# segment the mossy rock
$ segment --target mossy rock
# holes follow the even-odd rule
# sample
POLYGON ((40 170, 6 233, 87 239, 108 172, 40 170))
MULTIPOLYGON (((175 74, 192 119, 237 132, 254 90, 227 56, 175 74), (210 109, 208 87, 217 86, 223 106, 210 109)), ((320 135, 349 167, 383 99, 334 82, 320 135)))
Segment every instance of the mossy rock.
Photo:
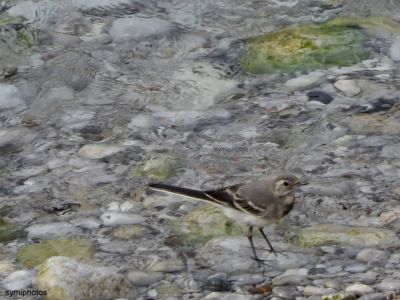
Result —
POLYGON ((17 225, 11 224, 6 223, 3 219, 0 218, 0 242, 5 242, 13 240, 20 238, 23 234, 23 230, 17 225))
POLYGON ((53 240, 49 240, 34 244, 26 245, 20 248, 17 254, 17 258, 25 267, 32 268, 42 263, 47 259, 54 256, 76 257, 82 259, 87 260, 91 257, 93 252, 93 248, 92 244, 89 240, 83 239, 55 239, 53 240))
POLYGON ((351 25, 330 23, 326 23, 318 25, 302 25, 283 29, 279 31, 260 36, 253 37, 246 40, 244 54, 241 61, 242 69, 248 72, 257 74, 262 73, 309 71, 317 69, 324 69, 335 66, 349 66, 357 63, 369 57, 369 54, 365 48, 366 35, 361 29, 351 25))
POLYGON ((178 285, 171 283, 163 283, 155 288, 155 289, 157 292, 159 299, 166 299, 170 297, 175 297, 181 294, 181 289, 178 285))
POLYGON ((350 245, 358 247, 395 246, 400 246, 400 240, 393 231, 381 228, 361 227, 341 225, 331 224, 323 224, 301 229, 297 234, 297 239, 294 240, 299 246, 306 247, 316 247, 328 245, 342 244, 343 245, 350 245))
POLYGON ((176 224, 177 229, 182 235, 182 239, 190 243, 204 243, 213 238, 223 236, 243 235, 245 231, 244 227, 224 215, 220 208, 210 205, 206 205, 195 210, 186 215, 183 221, 176 224))
POLYGON ((144 236, 149 233, 149 231, 145 226, 139 225, 121 225, 113 230, 112 235, 117 238, 123 239, 127 239, 138 238, 144 236))
POLYGON ((172 177, 176 175, 177 169, 179 165, 179 159, 173 155, 165 154, 154 154, 141 164, 133 169, 133 175, 136 176, 141 176, 139 177, 145 176, 155 180, 164 180, 172 177))

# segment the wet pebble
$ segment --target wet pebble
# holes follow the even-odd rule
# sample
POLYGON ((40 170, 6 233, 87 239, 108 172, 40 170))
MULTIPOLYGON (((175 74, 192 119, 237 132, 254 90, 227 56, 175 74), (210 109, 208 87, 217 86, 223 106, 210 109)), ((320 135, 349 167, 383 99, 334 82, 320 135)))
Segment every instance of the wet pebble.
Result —
POLYGON ((163 273, 159 272, 153 272, 135 271, 132 271, 128 272, 127 277, 135 286, 147 286, 153 283, 163 280, 164 276, 165 276, 163 273))
POLYGON ((14 272, 9 275, 1 282, 1 286, 4 288, 8 290, 17 290, 29 288, 34 283, 36 272, 34 271, 23 270, 19 270, 14 272))
POLYGON ((357 255, 356 258, 357 260, 368 264, 368 266, 380 266, 385 265, 389 258, 389 254, 387 251, 370 248, 369 248, 361 250, 357 255))
POLYGON ((82 233, 81 229, 80 229, 69 223, 63 222, 54 222, 56 223, 39 224, 31 225, 24 230, 28 233, 28 238, 34 239, 35 238, 46 239, 50 239, 56 237, 70 236, 74 236, 78 235, 82 233))
POLYGON ((385 279, 377 285, 377 288, 384 291, 395 291, 399 292, 400 290, 400 280, 390 279, 385 279))
POLYGON ((342 92, 347 96, 351 97, 356 95, 360 93, 361 91, 360 87, 357 85, 356 81, 348 79, 341 79, 337 81, 334 84, 335 87, 342 92))
POLYGON ((345 291, 351 293, 356 293, 357 295, 361 295, 373 293, 374 291, 375 290, 371 287, 367 285, 358 283, 356 283, 346 287, 345 291))
POLYGON ((101 215, 100 218, 102 220, 103 224, 107 226, 124 225, 140 224, 145 222, 145 220, 142 216, 134 214, 129 214, 114 212, 106 212, 101 215))

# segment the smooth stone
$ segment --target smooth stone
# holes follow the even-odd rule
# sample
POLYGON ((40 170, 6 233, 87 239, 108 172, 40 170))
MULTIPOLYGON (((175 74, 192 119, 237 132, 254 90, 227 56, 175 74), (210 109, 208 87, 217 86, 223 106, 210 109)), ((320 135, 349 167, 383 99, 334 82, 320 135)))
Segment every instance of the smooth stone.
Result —
POLYGON ((380 155, 381 157, 386 158, 399 159, 400 157, 400 146, 396 145, 387 145, 383 147, 381 152, 380 155))
POLYGON ((325 92, 321 91, 311 91, 307 93, 308 99, 308 101, 315 101, 320 102, 324 104, 328 104, 332 102, 333 101, 333 97, 325 92))
POLYGON ((169 298, 171 297, 175 297, 181 294, 181 288, 176 284, 168 282, 161 284, 154 288, 156 289, 159 299, 173 300, 169 298))
POLYGON ((23 169, 12 173, 13 176, 19 178, 28 178, 37 176, 42 174, 46 172, 47 170, 47 166, 34 166, 32 167, 23 169))
POLYGON ((345 268, 345 272, 346 271, 350 273, 359 273, 363 272, 367 270, 367 267, 364 265, 350 265, 352 266, 348 266, 345 268))
POLYGON ((92 256, 93 252, 93 247, 92 243, 88 240, 82 239, 59 239, 57 240, 48 240, 33 244, 23 246, 18 249, 17 256, 17 260, 21 262, 25 266, 28 268, 32 268, 44 262, 48 258, 54 256, 77 257, 84 260, 88 260, 92 256))
POLYGON ((110 253, 123 254, 133 253, 136 249, 136 245, 135 244, 128 241, 114 240, 112 240, 107 242, 100 245, 99 248, 102 251, 110 253))
POLYGON ((93 218, 77 218, 79 219, 74 219, 70 221, 70 222, 76 226, 86 229, 93 230, 100 228, 101 224, 97 219, 93 218))
POLYGON ((153 272, 161 272, 170 273, 177 272, 181 271, 185 269, 185 265, 183 261, 179 259, 168 259, 164 260, 156 261, 148 267, 148 271, 153 272))
POLYGON ((63 222, 54 222, 56 223, 38 224, 32 225, 24 229, 28 234, 28 238, 31 239, 37 238, 40 239, 50 239, 55 237, 59 237, 71 235, 79 235, 83 232, 80 229, 69 223, 63 222))
POLYGON ((367 248, 369 249, 364 249, 359 252, 356 257, 356 260, 363 262, 368 264, 368 266, 381 266, 385 265, 389 258, 389 254, 387 251, 375 249, 371 249, 367 248))
POLYGON ((351 293, 356 293, 357 295, 361 295, 373 293, 374 291, 375 290, 371 287, 367 285, 358 283, 356 283, 346 287, 345 291, 351 293))
POLYGON ((297 284, 301 284, 306 278, 308 274, 308 269, 302 268, 298 269, 291 269, 287 270, 282 274, 272 279, 272 284, 276 286, 284 285, 297 284))
POLYGON ((378 275, 377 273, 370 271, 365 272, 367 273, 357 273, 350 275, 352 276, 345 277, 341 280, 344 282, 352 284, 352 283, 357 282, 369 285, 375 284, 377 279, 378 275))
POLYGON ((135 271, 132 271, 128 272, 127 277, 135 286, 147 286, 153 283, 158 282, 164 279, 165 275, 163 273, 157 272, 151 272, 135 271))
POLYGON ((229 293, 217 292, 213 292, 201 299, 216 300, 257 300, 261 298, 259 296, 245 295, 237 293, 229 293))
POLYGON ((20 270, 14 272, 9 275, 1 282, 1 286, 4 288, 8 290, 16 290, 25 289, 31 287, 35 279, 36 271, 20 270))
POLYGON ((396 61, 400 61, 400 38, 396 38, 392 44, 389 51, 389 54, 392 60, 396 61))
POLYGON ((348 226, 332 224, 321 224, 301 229, 298 235, 298 245, 305 247, 315 247, 327 245, 337 244, 350 245, 360 247, 373 247, 378 246, 383 247, 396 246, 400 245, 400 240, 394 232, 390 230, 381 228, 348 226))
POLYGON ((295 297, 298 293, 298 292, 295 288, 291 287, 275 287, 272 289, 272 293, 278 297, 284 299, 295 299, 295 297))
POLYGON ((357 84, 355 80, 343 79, 339 79, 341 80, 337 80, 334 84, 335 87, 342 92, 347 96, 351 97, 356 95, 360 93, 361 91, 361 89, 357 84))
POLYGON ((357 299, 360 300, 387 300, 387 298, 384 294, 380 293, 371 293, 373 294, 364 295, 357 299))
POLYGON ((107 226, 124 225, 130 225, 144 223, 145 219, 142 217, 138 215, 134 214, 130 214, 114 212, 106 212, 101 215, 100 218, 102 220, 103 224, 107 226))
POLYGON ((3 259, 1 260, 0 261, 0 276, 4 277, 5 276, 15 271, 15 266, 13 262, 14 261, 8 260, 3 259))
POLYGON ((25 103, 22 99, 20 94, 17 88, 13 85, 2 83, 0 83, 0 111, 4 110, 15 109, 22 109, 26 107, 25 103))
POLYGON ((324 77, 325 73, 316 71, 309 73, 309 74, 294 78, 288 80, 285 84, 287 87, 293 90, 304 90, 319 85, 322 81, 324 77))
POLYGON ((85 145, 79 150, 78 155, 84 158, 89 159, 100 159, 106 157, 124 150, 125 148, 124 146, 109 144, 89 144, 85 145))
POLYGON ((306 286, 303 291, 304 295, 310 295, 308 296, 317 295, 331 294, 335 292, 336 291, 330 288, 326 288, 313 286, 306 286))
POLYGON ((37 277, 37 285, 38 289, 47 291, 47 298, 54 300, 107 299, 112 299, 121 297, 125 297, 132 300, 136 295, 136 289, 127 279, 117 273, 117 271, 109 267, 99 267, 86 264, 67 257, 56 256, 50 258, 43 263, 39 269, 37 277))
POLYGON ((400 280, 388 279, 386 279, 377 285, 378 290, 379 289, 385 291, 400 291, 400 280))
POLYGON ((169 22, 161 19, 155 18, 144 18, 131 17, 127 18, 119 18, 114 21, 111 27, 109 32, 112 37, 118 41, 125 40, 129 39, 142 38, 153 35, 164 34, 173 28, 172 24, 169 22))

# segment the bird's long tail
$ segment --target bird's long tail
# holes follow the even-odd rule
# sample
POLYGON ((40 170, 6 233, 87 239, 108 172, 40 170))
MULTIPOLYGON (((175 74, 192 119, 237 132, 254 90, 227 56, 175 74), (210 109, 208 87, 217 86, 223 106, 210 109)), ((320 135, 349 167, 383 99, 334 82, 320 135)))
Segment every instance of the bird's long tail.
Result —
POLYGON ((212 199, 206 195, 206 193, 202 191, 185 188, 169 185, 155 183, 147 185, 150 188, 156 190, 173 193, 193 198, 206 201, 212 202, 212 199))

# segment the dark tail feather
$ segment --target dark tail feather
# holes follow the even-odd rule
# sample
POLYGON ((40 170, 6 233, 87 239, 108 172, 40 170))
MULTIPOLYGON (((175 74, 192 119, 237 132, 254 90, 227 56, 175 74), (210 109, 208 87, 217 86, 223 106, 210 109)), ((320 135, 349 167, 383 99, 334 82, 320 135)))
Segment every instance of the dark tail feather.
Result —
POLYGON ((173 193, 190 197, 195 198, 200 200, 211 201, 213 201, 202 191, 185 188, 175 186, 153 183, 155 184, 151 184, 147 185, 152 189, 173 193))

